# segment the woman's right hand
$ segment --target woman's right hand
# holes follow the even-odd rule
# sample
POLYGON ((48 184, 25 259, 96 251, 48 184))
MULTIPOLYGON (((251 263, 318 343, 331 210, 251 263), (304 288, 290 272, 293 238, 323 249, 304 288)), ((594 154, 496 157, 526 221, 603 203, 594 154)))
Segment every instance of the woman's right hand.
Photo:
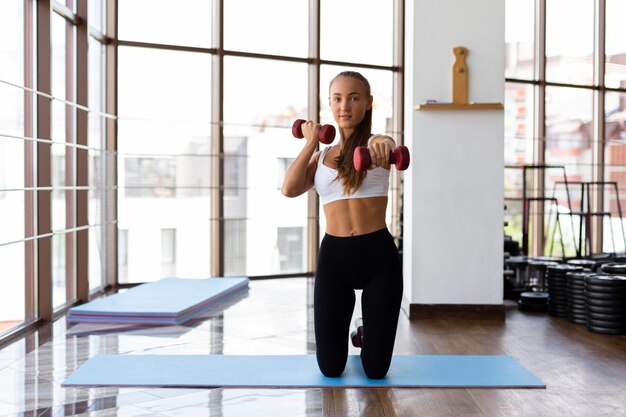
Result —
POLYGON ((306 140, 306 145, 313 145, 317 146, 319 140, 319 132, 322 126, 319 124, 312 121, 307 121, 301 125, 302 134, 306 140))

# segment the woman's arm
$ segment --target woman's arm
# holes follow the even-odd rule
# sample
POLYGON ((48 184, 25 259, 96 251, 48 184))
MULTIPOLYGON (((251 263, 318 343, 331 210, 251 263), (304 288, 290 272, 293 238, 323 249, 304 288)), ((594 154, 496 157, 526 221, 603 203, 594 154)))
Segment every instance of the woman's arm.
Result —
POLYGON ((309 121, 301 125, 303 135, 306 139, 305 146, 292 164, 291 164, 286 173, 281 192, 288 197, 296 197, 308 191, 314 184, 314 177, 317 166, 317 162, 320 152, 316 152, 317 148, 320 125, 309 121))

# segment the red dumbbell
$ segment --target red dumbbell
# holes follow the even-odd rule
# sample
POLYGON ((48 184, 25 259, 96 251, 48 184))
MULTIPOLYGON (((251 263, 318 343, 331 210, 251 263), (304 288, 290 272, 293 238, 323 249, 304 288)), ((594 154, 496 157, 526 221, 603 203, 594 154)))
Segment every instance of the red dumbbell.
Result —
MULTIPOLYGON (((395 165, 398 170, 405 170, 408 168, 410 161, 410 156, 408 148, 404 146, 398 146, 390 153, 389 163, 395 165)), ((371 160, 369 150, 366 146, 360 146, 355 149, 353 157, 354 166, 357 171, 367 171, 371 165, 371 160)))
MULTIPOLYGON (((319 141, 324 144, 329 144, 333 142, 335 137, 336 133, 335 127, 331 125, 323 125, 319 131, 319 141)), ((301 125, 307 121, 302 119, 298 119, 293 123, 292 130, 292 135, 297 138, 303 138, 304 136, 302 132, 301 125)))

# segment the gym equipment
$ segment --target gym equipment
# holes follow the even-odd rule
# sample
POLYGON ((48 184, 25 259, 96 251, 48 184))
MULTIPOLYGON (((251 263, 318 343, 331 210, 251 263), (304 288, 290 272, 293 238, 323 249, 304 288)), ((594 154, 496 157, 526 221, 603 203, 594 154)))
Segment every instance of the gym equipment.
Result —
POLYGON ((68 322, 117 323, 155 325, 180 324, 203 312, 213 305, 240 291, 248 288, 249 278, 245 277, 214 277, 205 279, 192 279, 168 278, 136 286, 126 291, 101 298, 92 301, 69 309, 68 316, 68 322))
POLYGON ((356 347, 361 348, 363 344, 363 323, 362 318, 357 318, 354 323, 356 330, 353 331, 350 336, 352 344, 356 347))
MULTIPOLYGON (((389 163, 395 165, 397 170, 406 170, 410 163, 410 154, 408 148, 404 146, 398 146, 390 153, 389 163)), ((368 148, 364 146, 360 146, 355 149, 353 157, 354 166, 357 171, 367 171, 371 165, 371 157, 368 148)))
POLYGON ((101 355, 90 358, 62 383, 62 387, 160 387, 164 388, 247 387, 284 388, 333 387, 500 387, 545 388, 545 384, 510 356, 438 355, 394 355, 387 377, 381 379, 369 379, 364 373, 359 355, 350 355, 342 376, 335 378, 325 377, 319 370, 315 355, 272 355, 254 356, 232 355, 101 355))
MULTIPOLYGON (((335 137, 336 133, 335 127, 331 125, 323 125, 319 131, 318 137, 320 142, 324 144, 329 144, 333 142, 335 137)), ((292 135, 297 138, 301 139, 305 137, 302 132, 301 125, 307 121, 303 119, 297 119, 292 126, 292 135)))
MULTIPOLYGON (((574 271, 566 272, 566 279, 567 317, 570 322, 577 324, 586 324, 587 318, 585 287, 584 278, 591 273, 583 269, 582 271, 574 271)), ((578 266, 583 266, 579 264, 578 266)))
MULTIPOLYGON (((589 274, 585 279, 585 302, 587 313, 587 327, 591 332, 615 335, 622 335, 626 334, 626 277, 621 275, 611 275, 589 274)), ((609 272, 620 273, 625 272, 626 264, 606 264, 601 268, 605 273, 609 272)))
POLYGON ((554 316, 561 317, 567 317, 568 315, 567 273, 582 272, 584 268, 583 267, 569 264, 559 264, 557 265, 552 265, 547 267, 546 272, 546 276, 548 284, 549 300, 549 313, 554 316))
POLYGON ((520 310, 532 312, 544 312, 548 310, 549 296, 548 292, 538 291, 529 291, 527 292, 522 292, 518 301, 518 306, 520 310))

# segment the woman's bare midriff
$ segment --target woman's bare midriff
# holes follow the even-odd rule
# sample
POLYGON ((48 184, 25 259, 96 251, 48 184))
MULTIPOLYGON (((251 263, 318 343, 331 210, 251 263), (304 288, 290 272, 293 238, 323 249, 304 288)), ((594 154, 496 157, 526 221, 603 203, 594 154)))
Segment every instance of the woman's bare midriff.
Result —
POLYGON ((326 229, 326 233, 333 236, 342 237, 361 235, 373 232, 387 227, 385 218, 388 197, 372 197, 370 198, 363 198, 339 200, 329 203, 323 206, 327 222, 326 229))

